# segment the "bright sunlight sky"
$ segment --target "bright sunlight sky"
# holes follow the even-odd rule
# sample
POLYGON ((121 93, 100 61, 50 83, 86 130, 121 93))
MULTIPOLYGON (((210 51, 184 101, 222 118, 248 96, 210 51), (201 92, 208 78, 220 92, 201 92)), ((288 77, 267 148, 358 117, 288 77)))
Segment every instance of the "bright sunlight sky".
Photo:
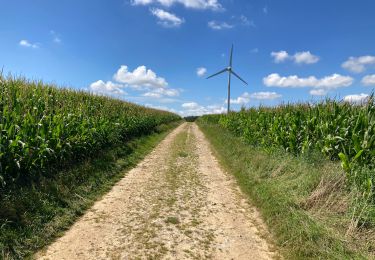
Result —
POLYGON ((40 0, 0 0, 0 67, 5 75, 21 76, 46 82, 106 95, 152 107, 166 109, 184 115, 193 115, 224 112, 226 107, 227 85, 227 76, 223 75, 207 80, 207 76, 228 66, 229 50, 233 42, 234 46, 233 68, 236 72, 249 83, 247 87, 234 77, 232 83, 232 108, 238 110, 243 106, 276 105, 280 103, 317 100, 327 97, 358 101, 370 94, 375 86, 375 0, 89 0, 66 0, 62 1, 40 0))

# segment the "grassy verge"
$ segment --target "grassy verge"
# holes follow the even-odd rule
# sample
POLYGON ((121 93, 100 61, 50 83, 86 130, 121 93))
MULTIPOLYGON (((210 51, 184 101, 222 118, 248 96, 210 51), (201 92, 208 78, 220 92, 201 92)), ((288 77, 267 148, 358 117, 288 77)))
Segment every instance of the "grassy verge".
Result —
POLYGON ((101 196, 110 190, 113 185, 124 176, 125 171, 133 167, 149 153, 178 123, 173 123, 158 128, 153 134, 138 138, 109 150, 101 152, 96 158, 87 160, 72 169, 61 172, 52 178, 42 180, 36 185, 4 194, 0 203, 0 259, 22 259, 30 256, 39 249, 48 244, 61 234, 101 196))
POLYGON ((319 155, 313 154, 296 157, 284 152, 277 151, 267 152, 263 149, 250 146, 228 131, 217 125, 198 122, 199 126, 209 140, 220 163, 229 173, 233 174, 244 193, 248 195, 251 200, 261 213, 275 239, 282 254, 286 259, 363 259, 369 257, 369 251, 373 245, 358 237, 359 231, 348 232, 348 227, 353 220, 351 209, 353 193, 346 185, 343 171, 338 164, 325 160, 319 155))

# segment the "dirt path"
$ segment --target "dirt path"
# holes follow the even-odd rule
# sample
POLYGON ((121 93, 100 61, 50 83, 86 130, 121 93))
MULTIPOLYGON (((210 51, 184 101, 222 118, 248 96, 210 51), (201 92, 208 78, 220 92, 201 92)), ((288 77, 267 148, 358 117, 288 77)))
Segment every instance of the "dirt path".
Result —
POLYGON ((180 126, 158 145, 156 149, 114 186, 112 190, 98 202, 58 240, 35 257, 42 259, 202 259, 272 259, 277 255, 264 238, 267 232, 256 210, 250 206, 233 181, 232 177, 222 171, 210 150, 209 145, 203 134, 195 124, 186 123, 180 126))

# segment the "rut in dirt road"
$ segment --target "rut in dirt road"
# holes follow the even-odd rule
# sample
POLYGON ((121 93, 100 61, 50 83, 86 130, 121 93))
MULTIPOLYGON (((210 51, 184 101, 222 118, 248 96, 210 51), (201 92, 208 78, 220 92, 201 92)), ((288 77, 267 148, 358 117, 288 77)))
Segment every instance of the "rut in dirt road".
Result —
POLYGON ((60 238, 46 249, 35 256, 41 259, 207 259, 271 259, 277 256, 272 246, 262 237, 268 234, 256 210, 250 206, 235 184, 232 177, 222 171, 210 150, 208 142, 196 124, 185 123, 171 133, 135 168, 116 184, 110 192, 99 201, 60 238))

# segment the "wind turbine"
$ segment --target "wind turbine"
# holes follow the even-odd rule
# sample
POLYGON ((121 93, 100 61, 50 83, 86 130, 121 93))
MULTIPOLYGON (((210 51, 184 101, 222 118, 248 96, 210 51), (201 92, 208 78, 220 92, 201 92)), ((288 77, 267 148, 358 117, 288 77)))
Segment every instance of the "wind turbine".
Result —
POLYGON ((207 79, 211 78, 225 72, 228 72, 228 100, 227 105, 228 103, 227 109, 227 113, 229 113, 230 109, 230 94, 231 78, 232 73, 235 76, 245 84, 248 85, 248 83, 244 80, 236 73, 233 70, 232 65, 233 47, 233 43, 232 45, 230 55, 230 57, 229 66, 226 68, 206 78, 207 79))

